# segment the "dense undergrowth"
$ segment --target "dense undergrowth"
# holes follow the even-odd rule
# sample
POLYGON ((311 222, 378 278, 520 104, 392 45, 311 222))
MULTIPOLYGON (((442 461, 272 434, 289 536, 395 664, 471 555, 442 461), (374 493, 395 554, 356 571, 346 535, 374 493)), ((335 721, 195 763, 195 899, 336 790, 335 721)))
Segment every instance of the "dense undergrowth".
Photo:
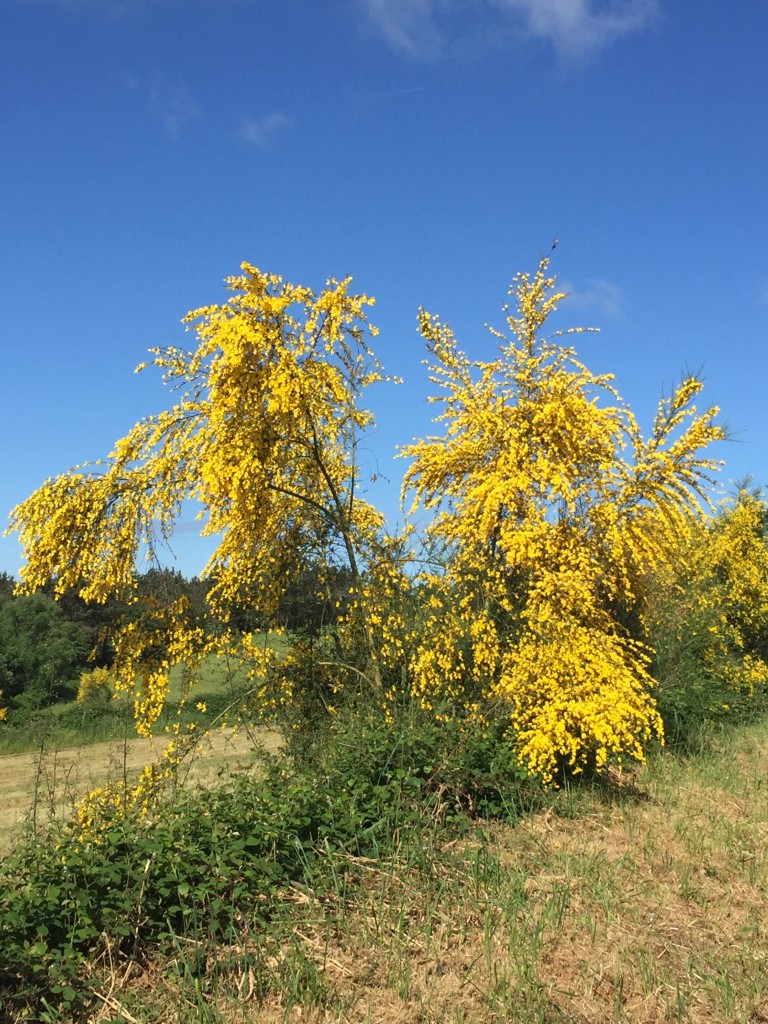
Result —
POLYGON ((425 848, 444 834, 462 832, 475 814, 515 819, 524 803, 542 798, 537 786, 514 770, 490 735, 463 735, 453 726, 437 727, 416 710, 387 725, 373 708, 336 719, 324 742, 296 741, 302 756, 264 757, 259 778, 247 775, 216 791, 180 795, 148 817, 107 812, 85 835, 71 824, 21 843, 3 863, 0 884, 0 946, 6 1006, 35 1015, 65 1012, 85 1020, 95 1007, 93 989, 101 980, 93 965, 128 958, 139 963, 156 954, 170 955, 177 943, 192 937, 202 948, 239 942, 243 930, 264 935, 265 946, 255 953, 257 961, 281 936, 280 911, 287 887, 310 885, 316 894, 338 887, 353 858, 387 860, 404 831, 410 831, 425 848))
MULTIPOLYGON (((338 942, 338 929, 369 892, 372 871, 386 907, 401 888, 426 886, 425 900, 454 885, 480 886, 476 873, 492 870, 499 886, 505 873, 487 850, 478 862, 491 822, 510 825, 548 813, 579 817, 595 815, 589 799, 608 809, 648 797, 610 775, 562 779, 560 791, 548 791, 516 769, 508 747, 490 733, 437 725, 415 707, 406 708, 389 724, 372 708, 358 707, 337 715, 328 731, 310 738, 297 735, 278 756, 262 755, 259 774, 243 774, 216 790, 176 794, 149 816, 105 813, 85 837, 71 823, 21 841, 0 867, 0 990, 5 1021, 177 1020, 257 1020, 260 1009, 277 1003, 286 1016, 294 1005, 330 1013, 338 997, 326 971, 330 945, 319 958, 298 935, 310 905, 314 929, 322 925, 326 945, 338 942), (127 984, 128 975, 156 972, 162 964, 166 996, 180 986, 187 1001, 186 1016, 173 1017, 168 1007, 127 984), (245 987, 249 1017, 235 1015, 245 987), (118 1002, 113 994, 118 977, 126 984, 118 1002)), ((710 726, 696 740, 705 758, 734 727, 710 726)), ((513 873, 516 884, 524 887, 533 881, 513 873)), ((519 977, 510 987, 528 991, 519 977)), ((530 1020, 566 1020, 538 1015, 530 1020)), ((406 928, 408 915, 396 927, 406 928)))

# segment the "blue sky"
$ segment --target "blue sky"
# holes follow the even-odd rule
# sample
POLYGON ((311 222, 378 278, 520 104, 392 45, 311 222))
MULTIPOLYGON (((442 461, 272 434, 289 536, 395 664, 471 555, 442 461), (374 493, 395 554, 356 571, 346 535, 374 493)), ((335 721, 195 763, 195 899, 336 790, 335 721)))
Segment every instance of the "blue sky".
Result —
MULTIPOLYGON (((319 289, 327 277, 352 274, 359 289, 376 296, 377 354, 388 370, 405 378, 405 385, 371 396, 380 424, 368 447, 391 487, 379 485, 374 497, 394 521, 401 464, 391 461, 395 446, 429 430, 428 388, 415 316, 420 304, 451 322, 465 350, 483 359, 494 350, 483 323, 501 324, 507 285, 518 269, 531 270, 557 237, 553 267, 570 293, 562 321, 602 328, 579 340, 579 356, 594 370, 615 372, 619 389, 645 425, 684 367, 704 370, 707 401, 719 405, 735 438, 716 453, 727 461, 722 484, 749 474, 768 484, 768 434, 765 385, 768 296, 766 197, 768 158, 768 5, 699 0, 122 0, 5 0, 2 16, 0 198, 4 438, 0 446, 0 507, 4 515, 49 476, 106 453, 136 420, 168 402, 156 375, 131 373, 150 345, 186 342, 179 321, 188 310, 226 297, 222 281, 245 260, 319 289)), ((205 555, 185 523, 175 545, 178 567, 188 574, 201 570, 205 555)), ((16 573, 22 560, 15 538, 0 541, 0 570, 16 573)))

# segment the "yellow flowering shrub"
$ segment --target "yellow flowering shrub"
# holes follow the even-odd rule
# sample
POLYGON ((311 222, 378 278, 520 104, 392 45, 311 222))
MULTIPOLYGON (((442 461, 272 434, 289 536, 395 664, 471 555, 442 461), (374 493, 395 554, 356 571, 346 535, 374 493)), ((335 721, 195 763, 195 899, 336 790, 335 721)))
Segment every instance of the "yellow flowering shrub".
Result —
POLYGON ((90 670, 84 671, 80 674, 77 697, 78 702, 91 702, 108 703, 113 699, 115 682, 109 670, 104 667, 97 667, 90 670))
MULTIPOLYGON (((114 633, 114 685, 133 694, 137 730, 148 736, 166 704, 171 668, 183 664, 189 686, 205 658, 222 654, 247 664, 254 689, 266 713, 323 706, 333 714, 344 693, 373 695, 381 715, 390 720, 400 699, 415 697, 431 715, 504 723, 521 765, 549 782, 563 764, 574 770, 641 757, 651 737, 663 734, 649 669, 650 581, 675 572, 675 559, 697 527, 714 463, 706 448, 724 435, 715 408, 696 410, 702 382, 691 375, 660 405, 648 439, 607 375, 595 375, 577 359, 565 332, 543 333, 562 297, 544 259, 535 274, 515 277, 505 331, 492 330, 498 349, 492 360, 470 361, 448 326, 423 310, 419 317, 440 412, 438 433, 407 446, 404 492, 432 517, 425 540, 445 561, 414 575, 408 536, 387 537, 382 516, 363 496, 360 439, 374 422, 362 401, 366 387, 386 379, 370 348, 369 297, 352 293, 350 280, 330 281, 320 294, 244 264, 226 303, 200 308, 185 318, 196 346, 153 349, 151 361, 177 396, 170 409, 137 423, 104 460, 49 480, 11 514, 27 556, 21 582, 31 591, 53 580, 58 595, 75 587, 85 600, 125 599, 128 611, 114 633), (154 560, 189 502, 198 507, 202 534, 218 538, 207 568, 209 613, 220 629, 202 630, 184 598, 169 602, 137 599, 135 564, 144 552, 154 560), (288 585, 310 577, 320 600, 333 604, 332 624, 277 653, 234 628, 236 610, 257 595, 260 615, 272 627, 288 585)), ((741 651, 742 684, 761 682, 766 667, 753 635, 763 621, 746 573, 723 579, 736 563, 726 538, 712 532, 712 575, 732 589, 733 607, 725 632, 710 643, 741 651)), ((91 806, 141 806, 166 768, 142 781, 140 791, 94 795, 91 806)))
MULTIPOLYGON (((367 387, 385 379, 368 343, 377 332, 366 320, 372 298, 352 292, 350 279, 330 280, 319 294, 243 263, 241 275, 228 279, 229 301, 193 310, 184 321, 197 340, 191 351, 176 347, 152 349, 152 362, 176 397, 169 409, 137 423, 104 459, 49 480, 11 513, 11 530, 18 533, 28 561, 21 571, 22 587, 31 592, 53 580, 57 596, 74 588, 85 601, 103 602, 117 594, 129 608, 110 638, 116 655, 111 671, 115 688, 133 694, 137 732, 148 737, 167 703, 171 668, 183 665, 187 690, 202 662, 216 654, 245 662, 267 708, 293 698, 288 656, 283 668, 274 650, 261 648, 232 624, 233 611, 258 594, 259 613, 272 626, 283 592, 311 566, 320 583, 344 566, 358 596, 346 627, 338 632, 332 658, 337 665, 353 664, 356 679, 377 691, 380 687, 380 658, 364 578, 381 549, 382 516, 363 498, 364 473, 358 451, 360 439, 374 422, 361 400, 367 387), (137 598, 136 564, 145 554, 155 564, 180 515, 196 506, 202 534, 218 540, 207 566, 209 616, 220 628, 202 631, 184 598, 169 603, 137 598), (351 652, 342 648, 348 636, 362 648, 351 652)), ((146 770, 138 786, 92 794, 79 809, 85 831, 90 818, 151 805, 153 792, 176 762, 166 753, 159 766, 146 770)), ((332 673, 314 657, 310 669, 332 673)))
POLYGON ((676 552, 675 560, 656 576, 651 593, 650 614, 654 639, 659 649, 660 682, 666 687, 684 687, 691 678, 702 677, 727 683, 734 688, 750 694, 768 684, 768 542, 766 538, 766 507, 760 495, 742 489, 735 498, 724 503, 715 514, 693 519, 676 552))
POLYGON ((522 764, 548 781, 563 762, 575 770, 628 756, 640 759, 651 736, 661 736, 662 725, 653 700, 648 649, 626 626, 643 602, 643 580, 665 562, 695 513, 715 463, 703 453, 710 443, 724 436, 713 407, 699 414, 694 403, 702 385, 695 376, 684 379, 671 398, 661 401, 650 438, 644 440, 631 410, 620 400, 609 375, 592 375, 558 333, 548 338, 541 331, 562 298, 544 260, 534 276, 519 274, 510 288, 517 308, 507 311, 508 334, 493 330, 499 354, 491 361, 471 361, 459 348, 449 326, 422 310, 419 323, 429 351, 430 381, 439 388, 441 434, 417 441, 402 450, 409 462, 403 491, 434 516, 428 532, 451 553, 443 573, 425 573, 431 604, 411 666, 414 689, 427 707, 447 696, 463 713, 505 715, 522 764))
MULTIPOLYGON (((31 591, 54 579, 57 595, 75 587, 85 600, 103 601, 117 592, 135 608, 112 639, 116 652, 114 673, 118 686, 135 691, 137 727, 147 733, 165 704, 171 665, 183 663, 191 668, 215 651, 251 655, 240 637, 225 629, 215 636, 194 628, 183 602, 135 607, 135 564, 143 552, 155 559, 159 546, 169 539, 184 502, 198 505, 202 534, 219 538, 204 573, 213 581, 207 596, 212 616, 227 625, 231 609, 249 595, 258 594, 260 612, 269 619, 287 585, 307 565, 347 565, 360 590, 366 555, 382 526, 382 517, 360 494, 359 438, 373 422, 360 400, 366 387, 384 379, 366 339, 377 332, 367 323, 366 310, 374 300, 351 292, 350 279, 329 282, 320 295, 244 263, 242 275, 228 280, 232 296, 224 305, 199 308, 185 318, 188 329, 197 333, 197 347, 190 352, 174 347, 152 350, 153 362, 179 397, 169 410, 141 421, 115 445, 108 459, 50 480, 11 513, 11 529, 18 532, 28 560, 21 573, 23 587, 31 591)), ((363 668, 375 684, 378 672, 371 625, 362 617, 368 663, 363 668)))

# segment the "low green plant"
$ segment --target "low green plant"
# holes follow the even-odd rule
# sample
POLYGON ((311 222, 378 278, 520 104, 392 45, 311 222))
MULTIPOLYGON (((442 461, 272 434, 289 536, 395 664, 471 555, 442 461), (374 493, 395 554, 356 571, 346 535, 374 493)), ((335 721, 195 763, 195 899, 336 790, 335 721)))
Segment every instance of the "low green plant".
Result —
POLYGON ((119 817, 99 823, 100 829, 89 843, 65 828, 50 831, 45 841, 23 843, 2 865, 0 904, 0 946, 5 977, 17 1001, 47 1002, 85 1013, 90 1005, 88 986, 82 974, 83 965, 108 945, 112 952, 141 959, 152 949, 167 947, 175 935, 198 932, 211 941, 227 941, 240 914, 266 919, 278 898, 280 886, 303 872, 302 842, 318 829, 318 794, 276 774, 260 784, 241 778, 230 789, 198 796, 182 795, 151 822, 119 817))
POLYGON ((417 700, 405 700, 385 713, 374 701, 351 702, 321 720, 315 719, 314 729, 286 731, 287 750, 302 770, 326 779, 330 790, 343 792, 358 812, 377 821, 381 815, 380 803, 389 804, 392 793, 400 803, 409 799, 434 804, 432 811, 443 818, 488 817, 515 820, 523 810, 542 798, 542 789, 517 763, 515 748, 505 737, 502 725, 461 722, 423 711, 417 700))
MULTIPOLYGON (((449 770, 444 737, 421 729, 416 717, 388 723, 370 712, 336 723, 314 750, 298 763, 265 755, 259 779, 244 775, 212 793, 181 794, 151 818, 106 809, 83 829, 55 827, 43 838, 21 844, 0 867, 0 956, 8 998, 16 1006, 38 1008, 43 1000, 76 1018, 86 1016, 94 1006, 86 965, 106 954, 141 961, 159 951, 169 952, 181 936, 192 936, 200 948, 237 942, 245 927, 273 943, 285 887, 292 884, 335 893, 343 889, 351 857, 387 858, 402 850, 401 836, 415 836, 411 854, 423 859, 430 846, 422 825, 441 828, 447 820, 455 823, 472 802, 468 786, 478 774, 478 753, 469 746, 466 765, 449 770)), ((505 805, 496 786, 499 807, 505 805)))

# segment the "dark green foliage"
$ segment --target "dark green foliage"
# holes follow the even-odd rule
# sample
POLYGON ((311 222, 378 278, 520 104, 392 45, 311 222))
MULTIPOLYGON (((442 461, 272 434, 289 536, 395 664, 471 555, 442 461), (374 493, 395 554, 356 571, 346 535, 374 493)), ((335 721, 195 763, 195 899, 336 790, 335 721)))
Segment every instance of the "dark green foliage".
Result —
POLYGON ((178 570, 168 568, 154 567, 136 577, 137 587, 138 609, 144 604, 166 606, 182 598, 186 600, 189 610, 189 618, 191 623, 202 628, 209 626, 208 617, 209 613, 206 601, 209 583, 197 577, 188 579, 178 570))
MULTIPOLYGON (((60 609, 62 617, 79 628, 85 638, 89 653, 89 664, 93 667, 107 667, 112 664, 114 653, 109 638, 109 632, 125 613, 127 607, 124 601, 112 595, 105 603, 89 602, 84 601, 75 590, 69 590, 55 600, 60 609)), ((53 600, 54 588, 51 584, 44 592, 53 600)))
POLYGON ((287 738, 307 772, 323 779, 328 790, 345 792, 359 819, 372 823, 383 814, 381 803, 387 805, 394 793, 397 806, 411 798, 421 808, 431 803, 430 813, 453 817, 465 815, 516 819, 522 801, 527 801, 526 790, 538 788, 516 764, 514 747, 503 737, 503 725, 483 726, 474 722, 438 721, 433 713, 423 712, 416 701, 392 709, 390 722, 375 703, 342 707, 325 729, 316 724, 314 732, 303 737, 295 732, 287 738))
POLYGON ((283 629, 314 635, 337 620, 339 610, 348 594, 354 579, 349 569, 342 566, 308 566, 286 589, 281 599, 277 614, 277 622, 283 629))
POLYGON ((656 694, 659 711, 664 722, 665 743, 680 754, 698 753, 705 747, 720 727, 726 723, 736 724, 757 720, 768 711, 768 694, 763 690, 752 692, 735 690, 729 683, 705 676, 699 665, 691 664, 688 671, 677 678, 674 685, 660 684, 656 694))
MULTIPOLYGON (((94 667, 110 667, 114 658, 110 635, 123 621, 135 618, 148 608, 155 606, 165 606, 183 596, 188 601, 191 621, 202 627, 208 626, 206 602, 207 584, 198 578, 188 579, 178 570, 166 568, 153 568, 136 576, 137 600, 129 604, 119 596, 113 595, 104 603, 83 600, 76 589, 69 590, 56 599, 65 619, 76 624, 85 634, 91 654, 89 660, 94 667)), ((49 592, 53 595, 53 583, 49 592)))
POLYGON ((14 578, 8 573, 4 571, 0 573, 0 605, 13 598, 16 582, 14 578))
POLYGON ((307 777, 292 777, 274 765, 262 783, 240 778, 231 789, 179 800, 148 828, 135 821, 113 820, 103 845, 80 847, 65 836, 52 834, 45 843, 31 841, 4 862, 0 876, 0 984, 9 1003, 38 1007, 42 1000, 87 1015, 90 1000, 83 964, 108 945, 113 955, 140 959, 155 950, 169 950, 178 935, 194 934, 207 942, 233 941, 240 921, 264 931, 290 880, 300 881, 318 858, 318 843, 353 844, 356 849, 372 850, 371 842, 349 831, 359 823, 352 812, 339 816, 344 794, 329 795, 307 777))
POLYGON ((40 594, 15 598, 0 605, 0 654, 4 678, 2 687, 6 700, 11 700, 12 706, 28 711, 45 707, 61 697, 66 684, 76 678, 87 657, 88 645, 83 632, 74 624, 65 620, 59 606, 49 598, 40 594))
POLYGON ((237 632, 248 633, 265 631, 275 628, 309 636, 316 636, 327 627, 334 624, 349 592, 353 577, 349 569, 342 566, 311 564, 297 570, 293 575, 286 570, 286 586, 274 614, 268 617, 263 612, 258 591, 246 587, 235 603, 227 609, 228 625, 237 632))

